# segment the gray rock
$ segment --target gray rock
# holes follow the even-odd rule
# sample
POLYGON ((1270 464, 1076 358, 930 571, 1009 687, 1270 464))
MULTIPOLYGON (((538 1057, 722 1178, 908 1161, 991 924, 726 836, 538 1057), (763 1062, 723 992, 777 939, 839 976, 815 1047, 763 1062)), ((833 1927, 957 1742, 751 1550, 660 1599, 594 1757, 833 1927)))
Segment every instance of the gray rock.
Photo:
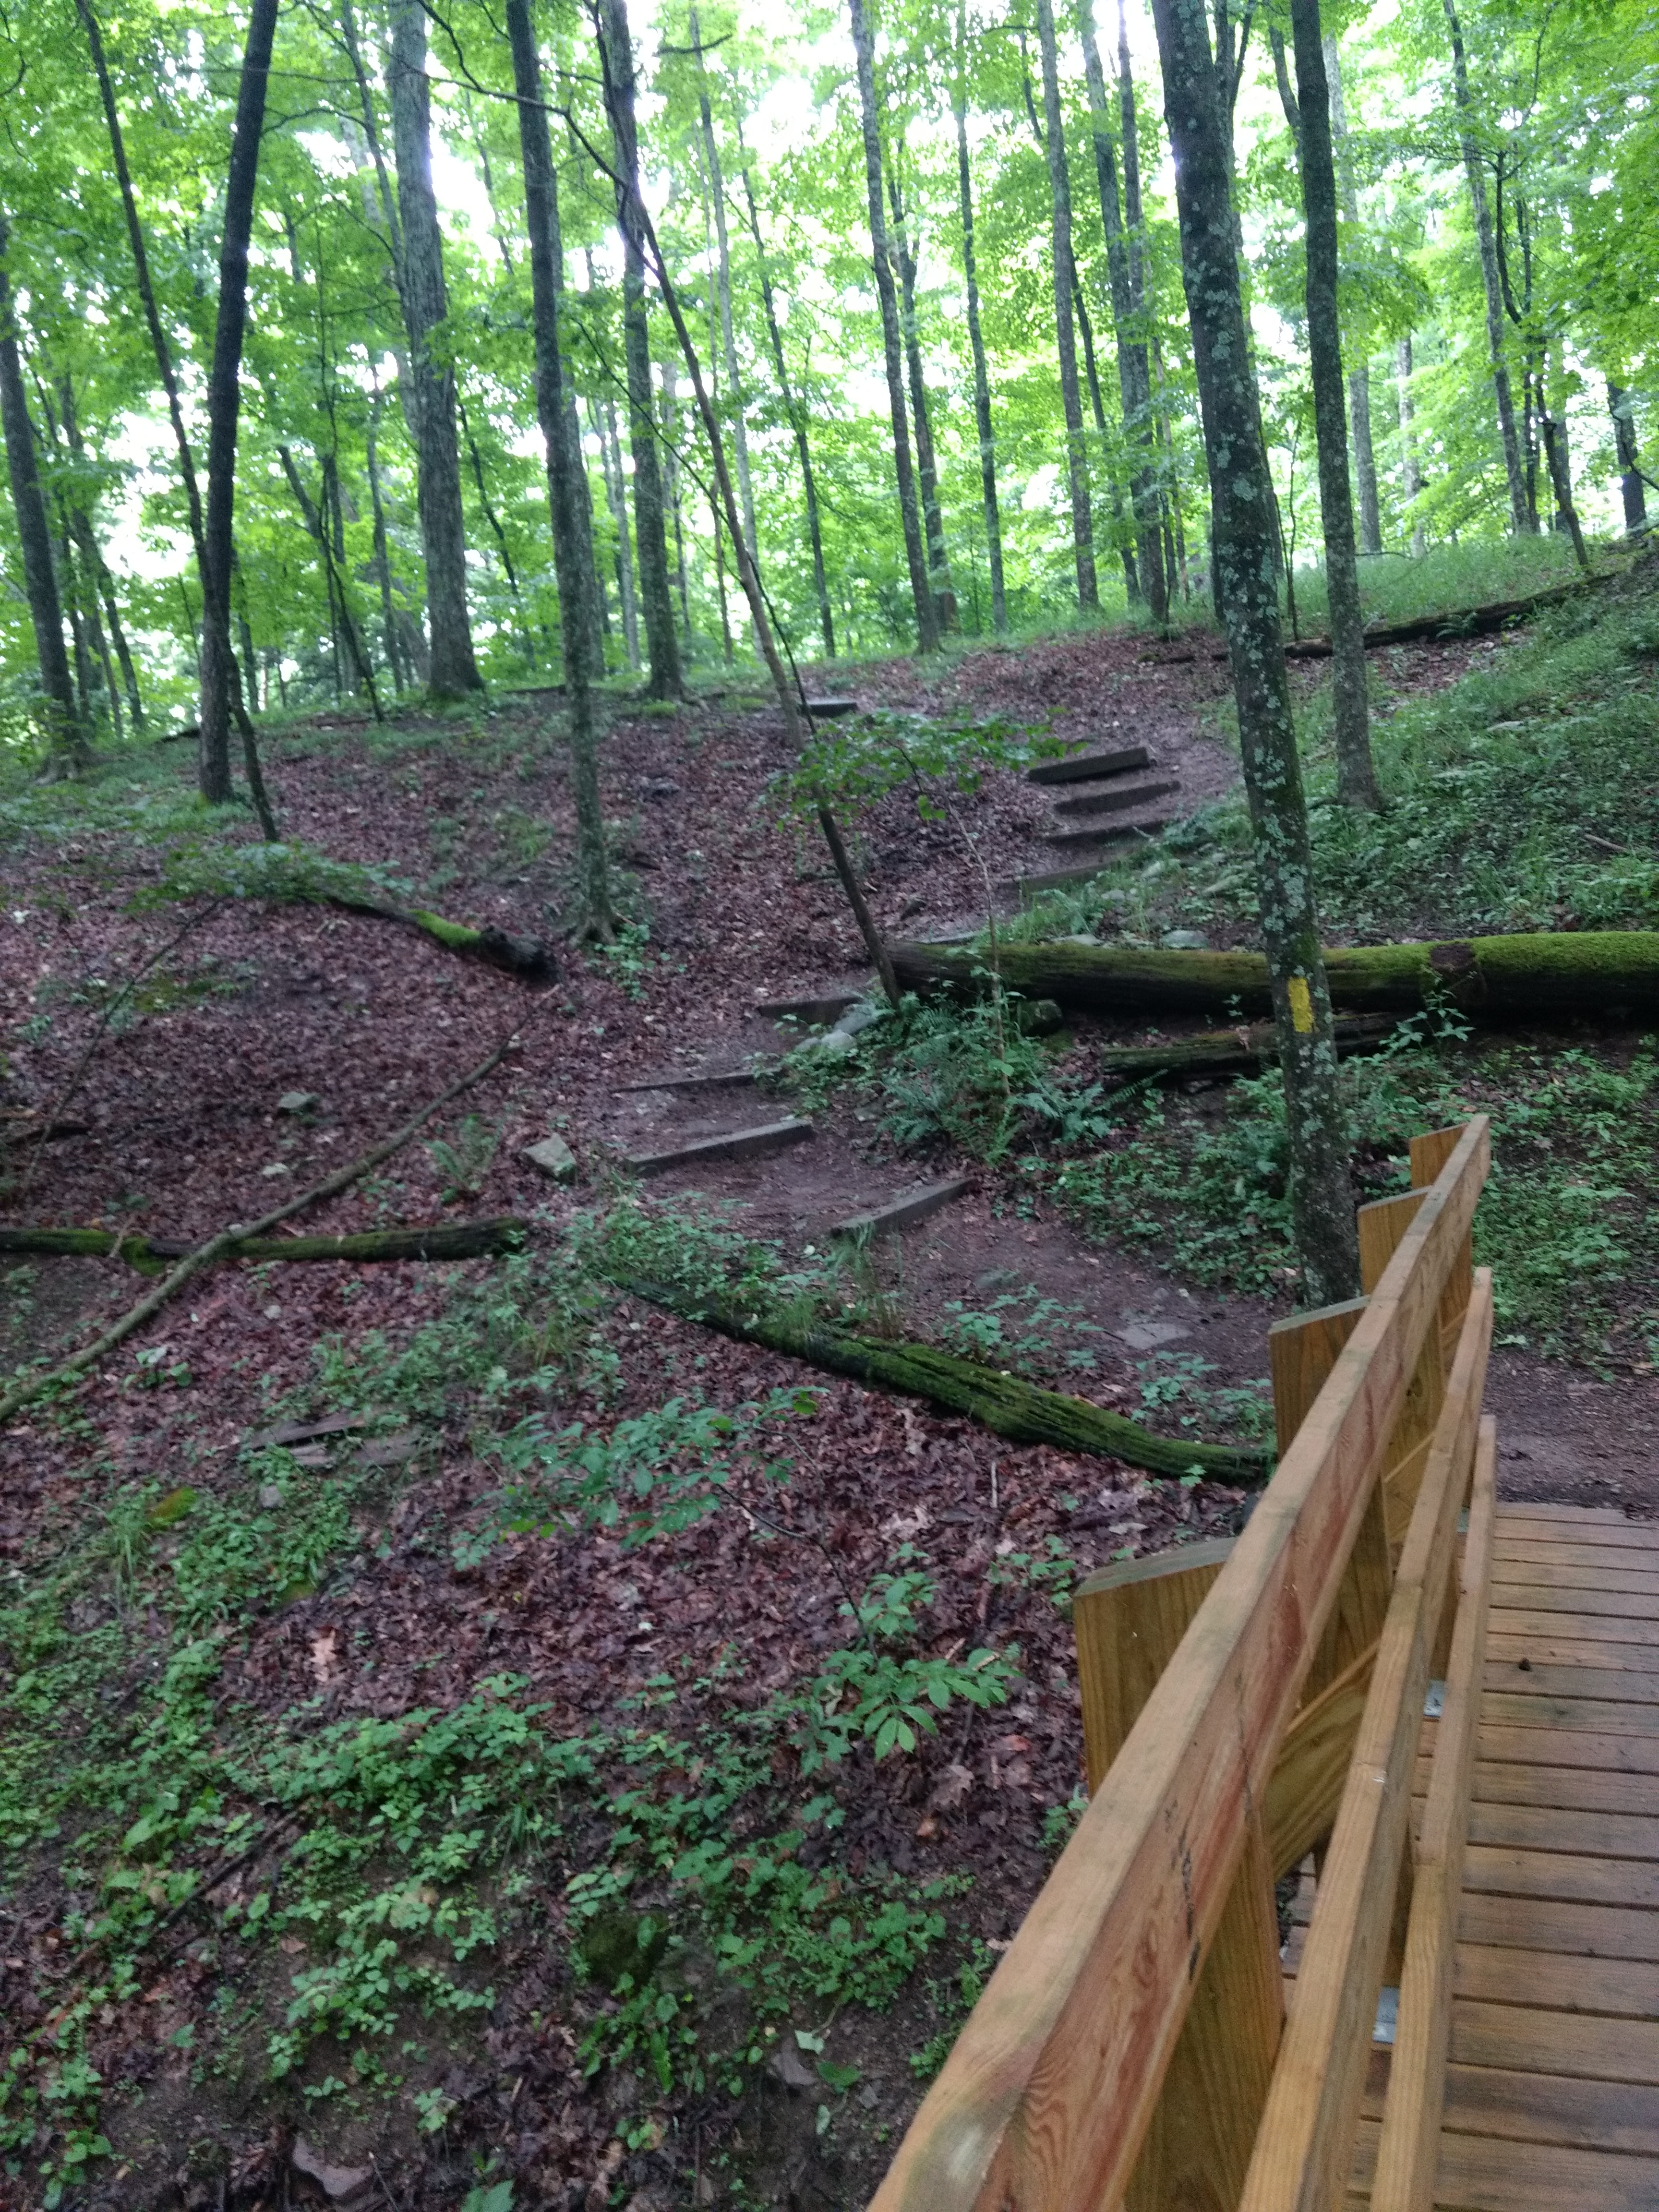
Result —
POLYGON ((279 1509, 284 1502, 284 1494, 279 1485, 269 1483, 261 1486, 258 1494, 258 1503, 262 1510, 271 1511, 279 1509))
POLYGON ((1146 1352, 1178 1341, 1191 1335, 1190 1328, 1181 1323, 1152 1322, 1132 1322, 1113 1332, 1118 1340, 1134 1351, 1146 1352))
POLYGON ((1196 951, 1208 949, 1208 939, 1203 933, 1188 929, 1176 929, 1165 933, 1160 941, 1164 949, 1180 951, 1196 951))
POLYGON ((277 1100, 276 1110, 283 1115, 296 1115, 314 1110, 321 1103, 317 1093, 295 1090, 285 1093, 277 1100))
POLYGON ((545 1139, 524 1149, 523 1158, 556 1182, 568 1183, 574 1181, 577 1171, 577 1162, 572 1149, 564 1139, 556 1134, 551 1134, 545 1139))
POLYGON ((889 1010, 885 1003, 866 999, 858 1001, 843 1013, 836 1023, 831 1034, 854 1039, 887 1015, 889 1010))
POLYGON ((852 1054, 855 1048, 855 1038, 838 1026, 821 1035, 810 1036, 795 1048, 789 1057, 842 1057, 852 1054))

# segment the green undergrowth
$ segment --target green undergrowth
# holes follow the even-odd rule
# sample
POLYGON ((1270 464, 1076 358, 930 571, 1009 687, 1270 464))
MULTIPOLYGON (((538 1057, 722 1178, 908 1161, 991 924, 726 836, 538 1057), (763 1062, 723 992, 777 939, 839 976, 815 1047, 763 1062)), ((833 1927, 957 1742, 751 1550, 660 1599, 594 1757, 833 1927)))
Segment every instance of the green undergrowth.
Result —
MULTIPOLYGON (((1429 695, 1395 687, 1389 651, 1370 656, 1374 750, 1386 805, 1374 816, 1336 805, 1327 684, 1301 710, 1318 904, 1332 942, 1569 927, 1653 927, 1659 915, 1659 595, 1630 580, 1614 592, 1574 599, 1480 652, 1480 665, 1453 686, 1429 695)), ((1171 927, 1232 930, 1252 924, 1255 896, 1248 821, 1240 798, 1211 807, 1073 893, 1049 896, 1007 927, 1007 934, 1029 941, 1090 930, 1109 941, 1153 941, 1171 927)))
MULTIPOLYGON (((1361 558, 1358 565, 1362 611, 1368 625, 1385 626, 1443 613, 1451 617, 1465 611, 1526 597, 1576 580, 1579 571, 1570 543, 1551 532, 1437 545, 1419 557, 1389 554, 1361 558)), ((1328 621, 1325 574, 1322 566, 1310 565, 1297 569, 1295 582, 1299 629, 1304 636, 1325 631, 1328 621)))
MULTIPOLYGON (((125 1483, 95 1463, 58 1550, 10 1571, 0 1607, 0 1830, 8 1874, 0 1910, 53 1893, 59 1966, 41 1986, 44 2025, 12 2030, 0 2067, 0 2159, 58 2203, 141 2124, 144 2092, 102 2031, 185 1960, 212 1995, 171 2032, 203 2099, 299 2115, 321 2103, 361 2112, 393 2096, 436 2130, 450 2111, 445 2075, 477 2043, 502 1992, 506 1956, 530 1942, 562 1964, 564 2007, 588 2071, 625 2065, 646 2084, 647 2103, 740 2087, 787 2024, 887 2002, 940 1942, 961 1879, 902 1876, 842 1843, 849 1795, 870 1765, 910 1759, 948 1713, 1001 1704, 1018 1674, 1017 1646, 936 1647, 927 1563, 901 1542, 878 1574, 841 1587, 839 1630, 781 1683, 735 1650, 670 1661, 577 1731, 556 1724, 522 1677, 495 1672, 446 1704, 410 1694, 341 1718, 327 1686, 373 1668, 353 1647, 351 1593, 394 1553, 415 1573, 455 1577, 454 1601, 471 1605, 480 1570, 543 1544, 658 1546, 743 1501, 749 1542, 789 1550, 792 1437, 817 1412, 808 1391, 719 1408, 682 1396, 618 1413, 628 1317, 611 1279, 630 1267, 822 1299, 825 1289, 710 1218, 699 1228, 637 1203, 586 1218, 550 1245, 451 1279, 444 1310, 401 1338, 375 1332, 319 1346, 313 1387, 269 1407, 271 1415, 356 1411, 369 1431, 461 1423, 483 1479, 459 1516, 431 1510, 431 1443, 407 1462, 340 1447, 330 1468, 270 1444, 247 1447, 216 1481, 125 1483), (242 1656, 312 1599, 276 1702, 257 1698, 242 1656)), ((163 1378, 178 1407, 195 1386, 179 1363, 163 1378)))

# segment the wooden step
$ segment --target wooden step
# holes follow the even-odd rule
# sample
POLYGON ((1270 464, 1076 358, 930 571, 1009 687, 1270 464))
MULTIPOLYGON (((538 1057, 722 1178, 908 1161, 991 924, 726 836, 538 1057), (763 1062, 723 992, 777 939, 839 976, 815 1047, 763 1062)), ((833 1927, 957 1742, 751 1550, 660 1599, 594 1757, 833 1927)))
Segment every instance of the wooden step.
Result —
POLYGON ((790 1018, 810 1024, 834 1022, 860 1001, 861 994, 851 990, 820 995, 759 1002, 754 1010, 763 1019, 776 1021, 790 1018))
POLYGON ((676 1091, 693 1092, 752 1086, 760 1073, 776 1063, 768 1060, 740 1068, 721 1071, 678 1073, 668 1073, 616 1086, 619 1094, 647 1093, 655 1091, 676 1091))
POLYGON ((691 1141, 662 1152, 626 1157, 621 1164, 638 1175, 647 1177, 684 1166, 693 1167, 714 1162, 759 1158, 811 1139, 817 1133, 809 1120, 788 1119, 691 1141))
POLYGON ((1050 846, 1067 849, 1109 842, 1133 843, 1135 840, 1148 841, 1170 827, 1170 818, 1164 817, 1137 824, 1110 824, 1054 830, 1043 833, 1042 842, 1050 846))
POLYGON ((806 700, 805 704, 807 712, 813 720, 842 719, 859 712, 859 702, 855 698, 827 697, 806 700))
POLYGON ((1066 890, 1094 881, 1110 863, 1103 860, 1070 868, 999 881, 994 887, 996 897, 1024 903, 1050 890, 1066 890))
POLYGON ((849 1218, 833 1227, 830 1234, 839 1240, 874 1239, 927 1218, 971 1188, 969 1176, 956 1176, 915 1188, 902 1194, 881 1206, 849 1218))
POLYGON ((1152 764, 1147 748, 1139 745, 1108 752, 1080 755, 1037 763, 1027 770, 1027 780, 1038 785, 1058 785, 1114 776, 1145 769, 1152 764))
POLYGON ((1149 784, 1086 793, 1057 800, 1054 806, 1055 815, 1066 817, 1126 812, 1175 793, 1180 787, 1177 781, 1170 780, 1149 784))

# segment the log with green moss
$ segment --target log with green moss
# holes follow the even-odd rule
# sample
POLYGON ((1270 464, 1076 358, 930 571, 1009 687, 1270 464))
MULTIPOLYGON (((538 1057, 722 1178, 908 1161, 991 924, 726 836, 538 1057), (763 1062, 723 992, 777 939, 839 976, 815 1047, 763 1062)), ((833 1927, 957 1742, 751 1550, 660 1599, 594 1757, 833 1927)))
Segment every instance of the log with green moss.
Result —
MULTIPOLYGON (((343 1234, 285 1237, 249 1237, 228 1246, 225 1257, 252 1261, 380 1262, 453 1261, 505 1253, 517 1249, 528 1224, 517 1217, 343 1234)), ((118 1256, 145 1273, 169 1265, 194 1248, 188 1242, 91 1229, 0 1228, 0 1255, 118 1256)))
MULTIPOLYGON (((1659 932, 1612 931, 1505 935, 1442 941, 1326 949, 1325 957, 1333 1005, 1352 1013, 1411 1012, 1432 1005, 1449 1005, 1477 1022, 1553 1021, 1584 1016, 1645 1018, 1659 1012, 1659 932)), ((1270 1011, 1266 960, 1249 951, 1172 951, 1050 943, 999 946, 998 964, 1004 986, 1028 998, 1049 997, 1066 1008, 1114 1015, 1140 1012, 1265 1014, 1270 1011)), ((923 996, 980 994, 988 986, 985 956, 979 951, 901 941, 891 948, 900 988, 923 996)))
MULTIPOLYGON (((1241 1074, 1277 1064, 1278 1045, 1274 1025, 1266 1022, 1215 1031, 1206 1031, 1167 1042, 1141 1047, 1102 1048, 1096 1065, 1101 1075, 1129 1079, 1175 1079, 1241 1074)), ((1334 1026, 1338 1053, 1344 1057, 1379 1050, 1398 1025, 1391 1016, 1370 1015, 1340 1018, 1334 1026)))
POLYGON ((538 939, 516 937, 492 927, 479 928, 452 921, 427 909, 404 909, 386 902, 331 895, 326 902, 347 912, 368 915, 418 931, 447 950, 503 970, 529 982, 550 982, 557 975, 556 963, 550 950, 538 939))
POLYGON ((975 1419, 1012 1443, 1051 1444, 1065 1450, 1115 1459, 1158 1474, 1177 1477, 1198 1470, 1212 1479, 1245 1486, 1261 1484, 1270 1469, 1271 1455, 1262 1449, 1158 1437, 1127 1417, 915 1341, 877 1340, 833 1329, 817 1322, 706 1295, 694 1296, 654 1282, 629 1278, 618 1284, 626 1291, 733 1338, 795 1358, 820 1369, 924 1400, 938 1407, 975 1419))

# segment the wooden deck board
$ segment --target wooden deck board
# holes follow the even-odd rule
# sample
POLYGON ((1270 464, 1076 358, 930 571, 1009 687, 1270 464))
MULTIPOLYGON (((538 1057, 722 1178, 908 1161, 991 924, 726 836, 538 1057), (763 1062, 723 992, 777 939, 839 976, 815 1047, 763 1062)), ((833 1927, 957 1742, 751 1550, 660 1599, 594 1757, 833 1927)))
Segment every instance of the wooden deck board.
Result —
MULTIPOLYGON (((1500 1505, 1468 1846, 1463 1864, 1446 2091, 1434 2203, 1450 2212, 1659 2212, 1659 1528, 1601 1510, 1500 1505)), ((1367 2094, 1346 2201, 1355 2209, 1367 2203, 1388 2064, 1380 2050, 1367 2094)), ((1431 1728, 1417 1760, 1416 1792, 1428 1787, 1431 1728)))

